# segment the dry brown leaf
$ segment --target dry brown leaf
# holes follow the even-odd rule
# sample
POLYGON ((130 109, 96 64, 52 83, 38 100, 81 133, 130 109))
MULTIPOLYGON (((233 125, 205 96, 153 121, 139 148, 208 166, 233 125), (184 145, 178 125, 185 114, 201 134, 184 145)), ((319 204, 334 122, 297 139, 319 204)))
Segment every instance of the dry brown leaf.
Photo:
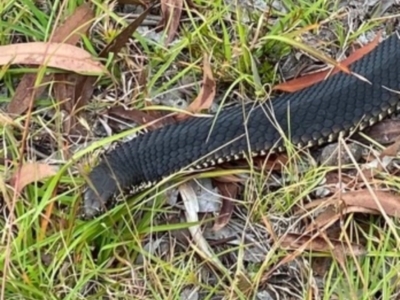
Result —
POLYGON ((167 38, 164 45, 168 45, 172 41, 176 34, 179 25, 181 20, 181 16, 183 4, 183 0, 161 0, 162 20, 165 30, 167 34, 167 38))
MULTIPOLYGON (((210 108, 214 100, 216 92, 216 83, 214 79, 209 60, 208 55, 205 54, 203 61, 203 77, 202 86, 199 94, 193 102, 189 106, 187 110, 192 113, 200 113, 202 110, 210 108)), ((188 114, 182 113, 175 116, 176 120, 182 120, 191 116, 188 114)))
MULTIPOLYGON (((276 85, 272 90, 278 90, 286 92, 295 92, 310 86, 324 80, 329 76, 332 76, 340 71, 340 67, 336 66, 335 68, 311 74, 307 75, 276 85)), ((381 34, 379 32, 374 40, 368 44, 359 49, 355 51, 346 59, 340 62, 340 66, 345 67, 349 66, 354 62, 358 60, 365 55, 370 52, 378 45, 381 34)))
POLYGON ((325 179, 326 180, 324 186, 328 189, 329 189, 332 194, 339 191, 339 189, 346 188, 351 189, 355 188, 356 184, 357 184, 356 175, 352 176, 352 174, 351 173, 347 174, 339 171, 331 171, 326 174, 325 179))
POLYGON ((326 211, 322 212, 305 230, 305 234, 311 232, 317 229, 320 230, 326 230, 342 217, 345 215, 355 213, 359 213, 377 215, 380 213, 375 210, 357 206, 349 206, 345 207, 339 211, 335 210, 333 207, 329 207, 326 211))
POLYGON ((104 74, 106 70, 101 63, 93 59, 90 53, 78 47, 71 45, 59 43, 32 42, 30 43, 24 43, 0 46, 0 65, 14 64, 43 65, 69 71, 90 75, 95 75, 104 74))
POLYGON ((346 208, 345 208, 343 212, 343 214, 359 213, 366 214, 377 215, 381 214, 377 211, 372 209, 369 209, 364 207, 354 206, 350 206, 346 208))
POLYGON ((314 200, 306 204, 301 206, 301 208, 297 208, 294 213, 297 215, 307 214, 311 209, 315 208, 320 209, 325 208, 331 205, 335 205, 337 204, 337 200, 335 199, 329 199, 324 198, 320 199, 314 200))
POLYGON ((329 241, 325 238, 318 236, 304 235, 292 233, 287 233, 281 240, 281 244, 282 248, 289 250, 294 250, 296 251, 300 249, 304 250, 320 252, 330 252, 336 249, 340 249, 341 253, 348 255, 355 255, 357 256, 365 254, 365 249, 361 245, 353 244, 349 247, 345 242, 335 239, 329 239, 329 241))
MULTIPOLYGON (((75 91, 74 86, 75 74, 54 74, 54 96, 56 100, 61 104, 62 110, 68 112, 68 116, 72 117, 74 109, 74 101, 70 101, 75 99, 75 91)), ((69 130, 62 131, 65 133, 69 132, 69 130)))
POLYGON ((344 255, 362 255, 365 253, 365 249, 361 245, 353 244, 349 247, 346 243, 333 239, 329 239, 329 243, 325 238, 315 235, 303 235, 292 233, 288 233, 280 239, 279 246, 288 250, 292 250, 293 252, 287 255, 266 272, 262 277, 260 281, 261 283, 265 283, 270 277, 279 267, 288 263, 292 261, 302 253, 306 250, 310 251, 325 252, 330 252, 335 256, 336 251, 340 250, 344 255))
POLYGON ((58 172, 57 167, 53 166, 43 163, 31 162, 33 163, 28 163, 24 164, 15 172, 10 181, 11 185, 15 186, 17 193, 21 192, 24 187, 31 183, 39 181, 47 177, 53 176, 58 172))
POLYGON ((90 27, 94 18, 94 13, 89 4, 85 3, 78 7, 64 22, 64 23, 54 30, 52 37, 50 38, 50 42, 63 43, 74 45, 80 41, 82 34, 85 34, 90 27))
POLYGON ((230 199, 235 199, 238 195, 239 189, 239 185, 232 183, 226 183, 215 181, 215 184, 222 196, 222 203, 220 211, 213 226, 213 231, 217 231, 223 228, 228 224, 234 209, 234 202, 230 199))
POLYGON ((282 154, 278 155, 273 155, 269 157, 265 158, 266 157, 257 157, 253 158, 254 163, 261 169, 265 172, 273 170, 281 170, 283 165, 284 166, 287 164, 288 160, 288 156, 285 154, 282 154))
POLYGON ((51 81, 52 75, 47 75, 42 79, 42 83, 35 87, 35 83, 37 78, 37 74, 25 74, 17 87, 16 91, 7 108, 7 112, 12 116, 16 116, 20 115, 25 112, 28 108, 30 103, 35 97, 39 95, 45 90, 47 85, 51 81))
POLYGON ((77 103, 75 93, 75 88, 76 80, 81 76, 73 73, 68 74, 54 74, 54 95, 55 99, 59 102, 62 109, 68 117, 63 119, 63 133, 66 134, 69 140, 73 140, 75 136, 79 137, 87 134, 87 130, 85 126, 79 121, 78 116, 82 116, 82 111, 79 111, 80 106, 77 103))
MULTIPOLYGON (((137 18, 117 35, 99 54, 99 57, 104 59, 108 57, 110 53, 117 55, 120 51, 126 44, 131 38, 133 34, 143 21, 156 3, 154 0, 153 3, 147 7, 147 9, 142 12, 138 18, 137 18)), ((76 104, 76 109, 79 110, 79 108, 85 106, 89 101, 92 96, 96 79, 97 78, 85 76, 78 76, 77 81, 75 87, 75 97, 74 101, 76 104)))
MULTIPOLYGON (((184 183, 179 185, 178 189, 183 201, 185 208, 185 214, 187 222, 199 223, 198 212, 198 199, 196 193, 193 188, 189 183, 184 183)), ((215 254, 209 244, 203 236, 201 228, 199 224, 196 224, 189 227, 188 229, 192 237, 197 249, 200 249, 199 254, 203 257, 210 260, 211 263, 222 270, 224 270, 224 268, 218 257, 215 254)))
POLYGON ((342 215, 341 213, 336 210, 333 206, 329 206, 320 214, 313 220, 311 224, 306 227, 305 232, 306 233, 313 231, 318 228, 319 230, 326 229, 333 224, 338 220, 339 220, 342 215))
MULTIPOLYGON (((341 213, 344 214, 352 212, 358 212, 353 208, 348 208, 354 206, 359 208, 359 212, 366 212, 365 209, 374 211, 378 213, 382 213, 378 205, 375 201, 374 198, 368 190, 364 189, 365 190, 359 190, 341 193, 341 198, 339 199, 335 197, 328 200, 324 198, 315 200, 305 205, 304 206, 301 211, 296 212, 296 214, 302 214, 308 211, 309 209, 317 207, 325 207, 331 205, 337 205, 340 200, 347 206, 342 208, 341 209, 341 213)), ((400 216, 400 195, 384 191, 373 191, 377 198, 381 207, 387 215, 394 217, 400 216)))
MULTIPOLYGON (((313 259, 311 262, 312 271, 317 275, 321 277, 321 278, 325 276, 331 267, 332 263, 332 258, 330 257, 313 257, 313 259)), ((315 298, 310 298, 313 299, 315 298)))
POLYGON ((383 144, 387 144, 395 142, 400 135, 400 120, 398 120, 386 119, 378 123, 373 126, 366 129, 365 134, 379 143, 383 144))
MULTIPOLYGON (((74 87, 77 79, 80 75, 74 73, 70 74, 54 74, 54 92, 56 100, 60 102, 61 109, 67 112, 69 116, 65 121, 63 125, 63 132, 67 134, 85 133, 86 131, 84 127, 77 120, 75 110, 77 107, 75 100, 75 91, 74 87)), ((81 35, 86 33, 90 27, 94 18, 94 13, 89 4, 83 4, 75 10, 73 14, 58 28, 55 31, 51 39, 52 42, 62 42, 73 45, 79 42, 81 35)))
MULTIPOLYGON (((94 16, 89 4, 83 4, 76 9, 71 16, 67 18, 61 26, 55 29, 53 35, 50 39, 50 42, 66 43, 68 44, 75 45, 80 39, 80 34, 85 33, 91 24, 90 20, 92 20, 94 16)), ((34 101, 35 97, 41 94, 45 90, 46 86, 52 79, 52 75, 48 75, 43 78, 41 84, 35 87, 35 83, 37 78, 37 74, 25 74, 22 78, 10 103, 9 104, 7 109, 10 114, 15 115, 20 115, 28 109, 31 101, 34 101)))
MULTIPOLYGON (((361 207, 374 210, 381 213, 381 211, 378 205, 375 201, 374 198, 368 190, 359 190, 341 194, 341 200, 347 205, 361 207)), ((381 191, 374 191, 375 194, 382 208, 387 215, 394 217, 400 217, 400 196, 389 192, 381 191)))
POLYGON ((396 157, 400 150, 400 138, 398 138, 396 142, 389 146, 384 150, 381 152, 380 157, 382 159, 385 157, 396 157))
POLYGON ((237 288, 245 295, 246 295, 246 298, 249 299, 251 298, 254 292, 254 285, 253 280, 248 277, 248 275, 241 271, 235 273, 235 280, 237 288))
POLYGON ((156 118, 147 113, 137 109, 127 110, 122 107, 112 107, 106 112, 111 116, 118 118, 123 118, 134 122, 140 125, 148 125, 147 130, 154 130, 162 127, 169 123, 169 117, 163 118, 156 118))

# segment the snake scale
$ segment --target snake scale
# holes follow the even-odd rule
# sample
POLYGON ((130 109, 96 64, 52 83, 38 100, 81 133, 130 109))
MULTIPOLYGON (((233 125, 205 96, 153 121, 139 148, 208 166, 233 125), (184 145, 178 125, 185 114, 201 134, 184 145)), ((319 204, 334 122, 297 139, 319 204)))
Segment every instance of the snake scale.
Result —
POLYGON ((120 191, 140 191, 153 185, 167 176, 184 169, 199 169, 246 157, 285 151, 285 136, 294 145, 302 148, 317 146, 335 141, 341 135, 345 137, 372 125, 400 109, 400 98, 397 92, 400 88, 400 40, 397 32, 383 41, 373 50, 351 65, 351 70, 356 76, 340 72, 307 88, 294 93, 281 95, 270 101, 241 104, 224 109, 215 117, 195 117, 152 131, 120 145, 103 157, 99 164, 89 173, 88 182, 84 191, 84 212, 87 217, 92 217, 101 212, 120 191))

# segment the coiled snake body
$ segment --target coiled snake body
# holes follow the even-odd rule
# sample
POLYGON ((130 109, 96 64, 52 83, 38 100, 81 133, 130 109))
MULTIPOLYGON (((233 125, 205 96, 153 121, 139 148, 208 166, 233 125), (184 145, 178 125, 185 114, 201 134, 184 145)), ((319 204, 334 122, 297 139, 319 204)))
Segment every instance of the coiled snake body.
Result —
POLYGON ((262 155, 268 152, 285 151, 285 137, 296 146, 303 147, 317 146, 334 141, 340 134, 344 137, 370 126, 396 111, 400 109, 399 93, 400 85, 400 41, 396 32, 380 44, 372 51, 351 65, 351 70, 359 77, 340 72, 319 83, 298 92, 284 95, 263 103, 253 103, 238 105, 222 110, 216 118, 195 117, 148 133, 123 144, 107 154, 88 176, 89 182, 84 192, 84 205, 85 215, 89 217, 98 214, 119 191, 133 188, 138 191, 150 186, 163 178, 186 168, 199 169, 244 157, 262 155))

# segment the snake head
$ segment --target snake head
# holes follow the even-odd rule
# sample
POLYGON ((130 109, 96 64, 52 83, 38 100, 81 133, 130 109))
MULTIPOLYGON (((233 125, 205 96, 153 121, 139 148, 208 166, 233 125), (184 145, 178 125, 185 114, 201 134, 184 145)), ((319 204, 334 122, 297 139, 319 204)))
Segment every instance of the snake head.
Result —
POLYGON ((109 203, 111 198, 117 193, 118 189, 117 183, 114 177, 110 171, 102 165, 99 165, 92 170, 88 177, 88 182, 84 190, 83 196, 84 202, 83 209, 83 213, 85 218, 93 218, 105 209, 109 203))

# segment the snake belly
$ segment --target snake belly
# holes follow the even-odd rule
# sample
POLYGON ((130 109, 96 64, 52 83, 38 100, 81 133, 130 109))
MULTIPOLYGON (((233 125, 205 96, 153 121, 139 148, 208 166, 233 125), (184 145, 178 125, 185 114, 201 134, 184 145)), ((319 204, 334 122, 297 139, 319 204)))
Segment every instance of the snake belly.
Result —
POLYGON ((350 75, 340 72, 323 81, 297 92, 280 96, 270 101, 237 105, 224 109, 215 117, 195 117, 149 132, 119 146, 105 155, 97 166, 89 173, 88 182, 84 191, 84 213, 86 217, 92 217, 99 213, 120 192, 131 190, 140 191, 185 168, 198 169, 249 156, 263 155, 267 153, 284 151, 287 139, 297 147, 312 147, 335 141, 340 135, 344 137, 370 126, 396 111, 400 109, 398 90, 400 90, 400 41, 396 32, 381 43, 372 51, 351 65, 351 71, 359 76, 350 75))

